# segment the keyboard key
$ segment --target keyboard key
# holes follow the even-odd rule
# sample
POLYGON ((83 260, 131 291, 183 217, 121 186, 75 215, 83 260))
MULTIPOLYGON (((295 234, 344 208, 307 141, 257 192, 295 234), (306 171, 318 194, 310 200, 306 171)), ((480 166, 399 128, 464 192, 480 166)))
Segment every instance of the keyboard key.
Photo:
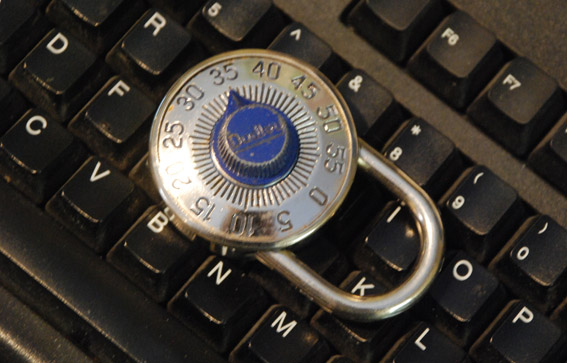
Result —
POLYGON ((207 0, 193 0, 189 1, 185 0, 148 0, 152 5, 158 8, 162 9, 172 18, 176 21, 180 23, 185 24, 204 4, 207 0))
POLYGON ((358 234, 383 207, 384 203, 383 191, 379 188, 383 187, 373 179, 369 179, 367 175, 358 173, 355 177, 354 181, 346 197, 333 218, 324 225, 323 230, 323 234, 327 238, 340 247, 346 247, 351 244, 354 236, 358 234))
POLYGON ((423 322, 419 322, 406 334, 401 338, 381 361, 387 363, 434 362, 468 362, 467 357, 465 352, 435 328, 423 322))
POLYGON ((307 362, 325 362, 330 354, 328 346, 315 330, 288 309, 282 306, 277 305, 271 307, 261 318, 251 331, 245 336, 231 353, 229 358, 229 362, 241 362, 260 361, 268 363, 307 362))
POLYGON ((442 199, 442 214, 448 243, 462 249, 482 263, 490 259, 516 229, 524 216, 524 208, 517 192, 486 168, 482 166, 476 166, 466 170, 442 199))
POLYGON ((355 69, 345 74, 337 84, 337 88, 345 100, 352 114, 358 135, 375 147, 381 148, 387 140, 399 125, 403 118, 401 110, 399 106, 390 93, 371 77, 362 70, 355 69))
POLYGON ((517 58, 507 64, 498 74, 481 95, 469 108, 467 112, 469 116, 489 134, 517 155, 522 156, 532 149, 564 111, 565 107, 565 101, 557 82, 542 71, 525 58, 517 58))
POLYGON ((195 44, 190 34, 180 25, 168 16, 155 9, 150 9, 144 15, 121 39, 111 50, 106 57, 106 61, 116 72, 124 75, 142 90, 154 97, 156 101, 161 99, 164 93, 175 80, 192 65, 202 58, 202 53, 199 46, 195 44))
POLYGON ((0 110, 2 111, 2 115, 0 118, 0 134, 4 133, 26 110, 26 102, 19 92, 13 89, 4 79, 0 78, 0 110))
MULTIPOLYGON (((349 270, 348 263, 345 256, 341 254, 337 247, 324 237, 320 236, 316 236, 304 246, 294 251, 299 259, 328 281, 332 283, 338 283, 343 280, 349 270)), ((260 263, 256 263, 250 269, 249 276, 261 285, 271 297, 280 303, 288 307, 303 319, 311 315, 316 307, 296 286, 289 283, 281 274, 268 268, 260 263)))
POLYGON ((468 105, 476 95, 489 80, 500 66, 503 59, 503 54, 500 46, 495 36, 481 26, 467 14, 457 11, 446 18, 436 29, 426 42, 410 60, 408 66, 412 74, 456 109, 461 109, 468 105))
POLYGON ((162 200, 160 196, 155 183, 151 174, 148 157, 147 153, 132 169, 128 176, 139 187, 147 194, 154 203, 160 203, 162 200))
POLYGON ((344 72, 345 67, 342 62, 333 52, 330 46, 310 31, 303 25, 299 23, 293 23, 284 28, 281 32, 268 48, 280 52, 286 53, 296 58, 304 61, 317 68, 332 80, 337 80, 344 72))
POLYGON ((155 108, 154 103, 139 90, 118 76, 109 80, 106 84, 97 94, 74 118, 69 124, 69 129, 88 145, 90 149, 108 160, 116 167, 121 170, 127 169, 142 156, 147 149, 149 127, 155 108))
POLYGON ((44 317, 49 323, 67 337, 72 337, 74 342, 81 345, 82 350, 99 361, 174 362, 186 362, 189 356, 192 361, 205 363, 224 362, 210 346, 171 317, 163 308, 149 299, 136 287, 107 263, 90 251, 80 240, 63 230, 46 214, 0 180, 0 194, 2 198, 0 205, 0 230, 3 236, 0 240, 1 271, 0 283, 8 289, 18 292, 18 298, 44 317))
POLYGON ((550 318, 554 322, 558 325, 565 331, 566 328, 567 330, 567 299, 564 299, 557 307, 553 312, 550 318))
POLYGON ((509 303, 497 318, 471 348, 470 352, 472 357, 479 362, 497 361, 502 362, 519 362, 532 363, 565 361, 567 350, 566 340, 560 329, 552 323, 532 306, 516 300, 509 303))
POLYGON ((36 46, 10 74, 10 79, 23 94, 55 119, 66 121, 99 89, 107 77, 107 73, 99 67, 96 57, 77 40, 66 32, 54 29, 36 46))
POLYGON ((3 0, 0 5, 0 74, 8 73, 23 57, 44 35, 48 29, 47 22, 36 8, 34 4, 35 0, 3 0))
POLYGON ((396 62, 403 62, 410 56, 439 22, 444 14, 439 0, 361 0, 349 14, 348 21, 358 32, 372 44, 396 62))
POLYGON ((83 0, 52 0, 46 10, 46 14, 50 20, 65 29, 95 52, 95 53, 100 54, 108 50, 118 39, 138 18, 144 10, 143 2, 139 0, 99 0, 95 1, 83 0))
POLYGON ((512 292, 530 302, 543 311, 547 311, 558 304, 561 298, 565 297, 565 292, 567 285, 567 231, 547 216, 536 216, 527 220, 513 237, 491 263, 490 267, 512 292))
POLYGON ((326 363, 354 363, 353 361, 346 357, 338 355, 334 355, 336 356, 332 356, 326 363))
POLYGON ((193 34, 205 45, 210 52, 214 54, 237 48, 264 48, 274 39, 285 25, 284 15, 274 7, 271 0, 250 0, 245 2, 238 0, 210 0, 205 5, 191 20, 188 26, 193 34))
POLYGON ((564 193, 567 193, 567 178, 564 177, 567 175, 567 114, 562 117, 560 121, 539 144, 529 157, 528 162, 529 166, 548 181, 564 193))
POLYGON ((169 224, 170 214, 155 207, 150 207, 138 220, 109 252, 107 260, 139 286, 155 300, 159 302, 163 302, 170 297, 189 277, 194 270, 201 264, 208 254, 205 249, 201 248, 198 244, 180 236, 169 224))
POLYGON ((402 207, 398 202, 389 202, 380 214, 365 230, 356 241, 353 247, 352 261, 362 270, 369 272, 377 279, 384 282, 389 286, 395 286, 402 282, 412 270, 413 264, 419 252, 419 236, 417 232, 415 222, 406 208, 402 207))
POLYGON ((462 171, 462 162, 453 142, 420 118, 413 118, 404 123, 383 149, 383 153, 421 187, 435 200, 443 193, 462 171))
POLYGON ((77 140, 57 122, 45 115, 36 108, 27 112, 7 133, 0 138, 0 165, 4 179, 15 186, 19 190, 36 203, 43 203, 61 186, 82 163, 86 157, 86 152, 78 140, 77 140))
POLYGON ((221 352, 231 349, 237 342, 251 327, 268 306, 268 300, 262 289, 252 280, 247 277, 240 269, 230 262, 211 255, 179 291, 168 305, 169 310, 182 321, 213 344, 221 352))
MULTIPOLYGON (((360 362, 376 361, 383 353, 389 349, 404 327, 406 320, 406 315, 396 317, 370 323, 362 323, 347 321, 336 317, 320 309, 312 318, 311 323, 339 352, 355 361, 360 362)), ((353 271, 340 286, 344 290, 360 296, 365 296, 379 294, 386 292, 386 288, 366 274, 359 271, 353 271)))
POLYGON ((442 271, 433 284, 427 296, 420 304, 420 310, 435 326, 460 346, 467 347, 473 342, 500 310, 506 301, 506 294, 504 288, 493 275, 473 259, 459 250, 444 267, 442 271))
POLYGON ((136 190, 134 184, 105 162, 95 157, 89 159, 63 186, 47 204, 46 208, 48 212, 91 247, 97 253, 103 253, 111 247, 139 215, 144 207, 145 202, 140 192, 136 190))

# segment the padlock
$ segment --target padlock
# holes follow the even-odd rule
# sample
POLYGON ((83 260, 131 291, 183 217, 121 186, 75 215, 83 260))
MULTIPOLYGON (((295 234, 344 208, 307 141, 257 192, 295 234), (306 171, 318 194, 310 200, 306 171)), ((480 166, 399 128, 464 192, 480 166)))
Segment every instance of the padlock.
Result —
POLYGON ((253 256, 270 268, 279 272, 325 310, 344 318, 359 321, 371 321, 386 318, 407 310, 425 293, 437 274, 443 258, 444 240, 443 226, 435 205, 422 189, 392 163, 357 137, 352 117, 345 102, 330 81, 310 65, 284 54, 261 49, 245 49, 217 55, 197 65, 184 74, 169 90, 157 111, 150 135, 150 160, 152 173, 160 194, 174 216, 172 222, 179 230, 189 236, 196 234, 208 241, 211 250, 224 256, 253 256), (301 262, 289 249, 308 240, 312 234, 334 215, 352 184, 357 165, 380 181, 408 207, 416 221, 421 243, 414 270, 400 286, 382 295, 360 297, 344 291, 326 281, 301 262))

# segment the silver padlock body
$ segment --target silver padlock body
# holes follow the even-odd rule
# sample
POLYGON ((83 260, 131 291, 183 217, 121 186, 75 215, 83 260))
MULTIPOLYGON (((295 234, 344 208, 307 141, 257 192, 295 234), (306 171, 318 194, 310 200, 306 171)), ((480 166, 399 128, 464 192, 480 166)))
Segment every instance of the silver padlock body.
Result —
POLYGON ((344 102, 327 79, 311 67, 286 55, 262 50, 240 50, 211 58, 191 69, 174 84, 159 107, 151 130, 150 145, 151 170, 162 198, 175 215, 173 222, 179 230, 189 235, 196 233, 211 242, 211 248, 226 255, 284 248, 304 240, 331 217, 344 199, 354 177, 358 152, 357 140, 352 118, 344 102))

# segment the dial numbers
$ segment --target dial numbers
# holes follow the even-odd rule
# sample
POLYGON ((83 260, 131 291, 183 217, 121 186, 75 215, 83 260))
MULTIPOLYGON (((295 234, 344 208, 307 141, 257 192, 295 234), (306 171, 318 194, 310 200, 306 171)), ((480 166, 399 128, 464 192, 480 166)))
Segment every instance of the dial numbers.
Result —
POLYGON ((173 221, 179 229, 189 234, 196 233, 210 240, 243 251, 286 247, 301 240, 321 225, 335 212, 351 184, 355 171, 357 146, 352 121, 341 100, 333 92, 328 82, 309 66, 283 55, 267 51, 252 50, 232 52, 215 57, 189 71, 172 87, 158 111, 152 130, 150 153, 153 173, 163 198, 178 218, 173 221), (226 110, 231 90, 247 100, 275 108, 290 120, 299 138, 298 157, 293 167, 286 175, 269 185, 247 185, 231 179, 219 165, 211 146, 213 129, 226 110), (174 169, 166 170, 170 165, 176 165, 174 169))

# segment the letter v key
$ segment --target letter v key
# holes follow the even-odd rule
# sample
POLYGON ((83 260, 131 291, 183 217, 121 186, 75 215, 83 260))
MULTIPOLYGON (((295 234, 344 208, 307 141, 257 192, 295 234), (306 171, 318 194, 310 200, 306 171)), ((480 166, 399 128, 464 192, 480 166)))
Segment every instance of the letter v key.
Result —
POLYGON ((99 174, 98 173, 102 162, 98 161, 92 173, 90 178, 90 182, 94 182, 103 178, 111 174, 110 170, 106 170, 103 172, 99 174))

